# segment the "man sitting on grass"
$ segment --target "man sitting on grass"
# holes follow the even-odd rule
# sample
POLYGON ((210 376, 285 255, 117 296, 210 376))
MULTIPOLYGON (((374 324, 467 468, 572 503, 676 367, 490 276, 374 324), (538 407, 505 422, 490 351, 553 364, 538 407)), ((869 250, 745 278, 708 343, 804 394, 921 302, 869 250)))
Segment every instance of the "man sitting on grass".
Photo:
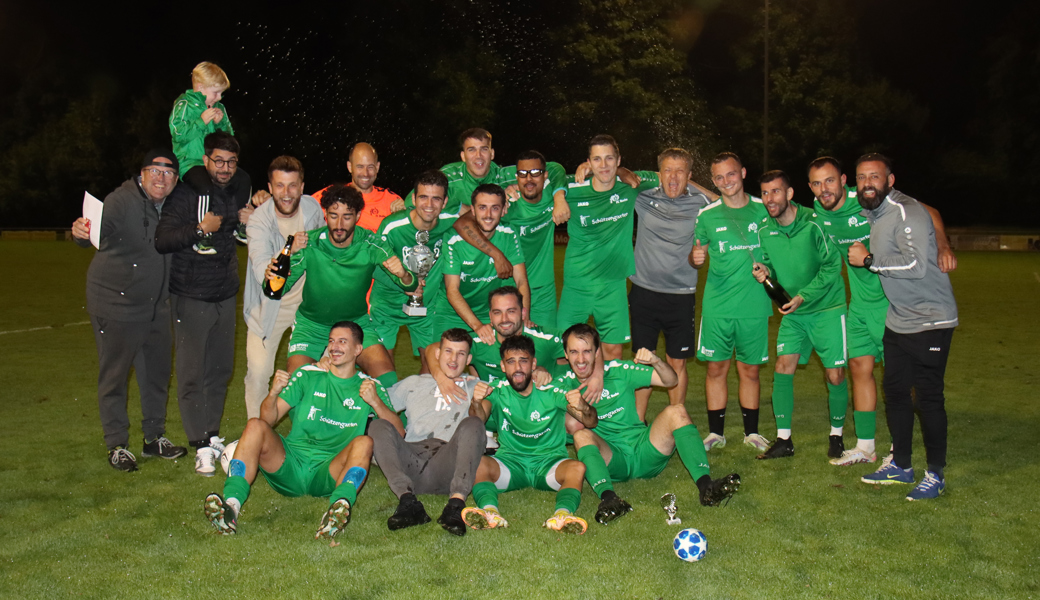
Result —
POLYGON ((509 525, 498 511, 498 493, 530 487, 543 490, 556 490, 556 511, 542 526, 567 533, 583 534, 587 527, 586 521, 574 515, 580 503, 585 467, 580 461, 569 459, 566 448, 565 415, 569 414, 589 428, 596 427, 597 410, 584 401, 578 389, 567 393, 552 386, 534 387, 532 373, 536 365, 534 342, 528 337, 520 335, 502 340, 500 354, 506 379, 497 382, 490 392, 490 400, 482 395, 486 388, 479 389, 470 406, 470 413, 498 430, 501 448, 494 457, 482 457, 472 492, 476 506, 464 509, 462 515, 467 524, 474 529, 505 527, 509 525))
MULTIPOLYGON (((682 404, 668 405, 648 427, 637 415, 635 389, 652 385, 669 388, 678 384, 678 378, 671 366, 645 348, 639 348, 633 361, 611 360, 605 364, 604 393, 596 405, 600 420, 595 432, 582 427, 573 433, 578 459, 585 464, 587 481, 601 499, 596 515, 597 522, 605 524, 631 511, 632 507, 613 491, 613 482, 655 477, 662 472, 676 450, 698 487, 701 505, 716 506, 739 490, 740 478, 735 472, 717 480, 711 480, 707 456, 697 429, 682 404)), ((563 335, 570 369, 553 383, 561 389, 581 389, 592 374, 594 359, 600 348, 600 337, 593 327, 583 323, 571 326, 563 335)))
POLYGON ((329 371, 315 365, 302 366, 290 379, 287 372, 280 370, 276 373, 270 392, 261 405, 259 418, 249 419, 230 464, 223 497, 215 492, 208 495, 203 503, 206 516, 221 534, 234 534, 237 529, 237 518, 259 470, 274 490, 285 496, 330 496, 330 504, 315 538, 334 538, 350 521, 350 511, 367 474, 373 451, 373 440, 364 434, 370 413, 388 421, 403 435, 401 420, 392 409, 385 389, 374 380, 358 372, 354 363, 363 350, 363 332, 355 322, 343 321, 333 325, 328 339, 329 371), (293 426, 288 436, 283 437, 273 429, 287 414, 291 415, 293 426))

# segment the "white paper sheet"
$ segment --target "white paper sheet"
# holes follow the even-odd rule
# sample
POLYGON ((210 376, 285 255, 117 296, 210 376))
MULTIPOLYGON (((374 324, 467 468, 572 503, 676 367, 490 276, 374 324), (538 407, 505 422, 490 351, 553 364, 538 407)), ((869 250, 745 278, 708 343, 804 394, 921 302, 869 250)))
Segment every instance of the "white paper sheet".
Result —
POLYGON ((82 209, 83 215, 90 223, 90 242, 97 248, 99 248, 103 209, 103 202, 94 197, 88 192, 84 192, 83 205, 82 209))

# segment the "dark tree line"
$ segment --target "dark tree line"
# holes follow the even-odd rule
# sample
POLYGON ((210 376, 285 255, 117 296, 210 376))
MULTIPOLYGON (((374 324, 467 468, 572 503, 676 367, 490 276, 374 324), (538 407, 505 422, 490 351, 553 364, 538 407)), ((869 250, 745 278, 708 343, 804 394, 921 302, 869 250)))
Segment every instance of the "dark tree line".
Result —
POLYGON ((33 8, 0 9, 0 47, 11 57, 0 68, 0 227, 64 226, 78 214, 83 189, 101 197, 136 169, 137 160, 148 147, 170 141, 166 121, 173 99, 190 85, 189 70, 201 59, 223 65, 233 84, 224 101, 243 145, 243 166, 260 182, 269 159, 286 152, 304 160, 310 190, 347 177, 345 155, 354 141, 371 141, 382 154, 381 183, 403 193, 417 171, 458 159, 457 133, 470 126, 483 126, 494 132, 497 163, 511 165, 517 153, 533 146, 571 168, 583 159, 588 137, 611 132, 621 144, 625 166, 654 169, 654 157, 664 146, 681 145, 695 152, 698 178, 707 179, 707 160, 721 149, 740 152, 753 179, 764 167, 785 169, 793 176, 799 201, 812 201, 804 182, 804 166, 817 155, 832 154, 849 163, 865 151, 883 151, 897 160, 897 186, 941 208, 950 224, 1036 225, 1040 219, 1026 175, 1039 167, 1040 42, 1032 30, 1040 15, 1036 3, 1020 2, 986 25, 940 1, 771 0, 769 19, 769 163, 764 166, 762 129, 764 16, 762 0, 576 0, 509 2, 383 0, 379 3, 345 3, 316 12, 264 3, 220 14, 220 33, 181 31, 176 10, 155 8, 125 16, 153 36, 152 47, 124 43, 119 27, 72 11, 58 16, 33 8), (936 45, 935 39, 968 34, 972 43, 936 45))

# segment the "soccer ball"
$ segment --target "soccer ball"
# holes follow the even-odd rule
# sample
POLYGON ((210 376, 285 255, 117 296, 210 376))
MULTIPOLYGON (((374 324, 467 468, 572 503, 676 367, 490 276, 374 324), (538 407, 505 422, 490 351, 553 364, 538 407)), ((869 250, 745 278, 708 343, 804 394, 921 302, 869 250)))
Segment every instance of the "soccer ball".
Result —
POLYGON ((234 458, 235 451, 239 440, 235 440, 225 446, 225 448, 220 457, 220 463, 225 474, 228 474, 230 461, 234 458))
POLYGON ((675 537, 673 543, 673 548, 676 555, 681 559, 688 562, 695 562, 701 560, 705 555, 707 548, 707 542, 706 538, 702 532, 696 529, 688 528, 680 531, 675 537))

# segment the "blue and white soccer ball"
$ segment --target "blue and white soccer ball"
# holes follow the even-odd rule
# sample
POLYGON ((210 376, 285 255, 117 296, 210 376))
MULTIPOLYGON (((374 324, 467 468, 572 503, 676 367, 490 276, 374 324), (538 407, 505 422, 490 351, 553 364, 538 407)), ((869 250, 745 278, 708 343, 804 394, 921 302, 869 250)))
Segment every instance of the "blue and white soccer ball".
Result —
POLYGON ((680 531, 675 537, 673 543, 673 548, 676 555, 681 559, 688 562, 695 562, 701 560, 705 555, 707 548, 707 540, 703 533, 696 529, 688 528, 680 531))

